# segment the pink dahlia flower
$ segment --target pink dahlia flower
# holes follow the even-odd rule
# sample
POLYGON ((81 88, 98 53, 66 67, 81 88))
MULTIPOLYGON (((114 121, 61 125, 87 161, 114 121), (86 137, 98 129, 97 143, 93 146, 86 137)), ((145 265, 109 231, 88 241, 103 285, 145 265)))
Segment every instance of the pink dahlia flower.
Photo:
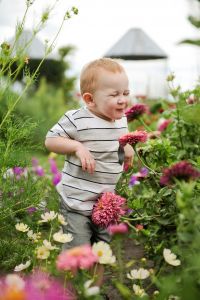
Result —
POLYGON ((160 182, 161 186, 165 186, 173 184, 175 182, 174 179, 187 181, 192 180, 194 180, 200 177, 200 171, 194 168, 189 162, 185 161, 181 161, 164 170, 163 173, 162 177, 160 178, 160 182))
POLYGON ((126 203, 126 199, 122 198, 122 197, 111 192, 107 192, 102 194, 102 195, 98 200, 96 204, 94 205, 92 213, 92 220, 95 224, 100 226, 103 227, 108 227, 108 225, 117 223, 117 222, 121 219, 119 218, 127 212, 121 207, 126 203))
POLYGON ((121 223, 117 224, 109 225, 108 228, 109 233, 113 235, 116 234, 120 234, 127 233, 128 231, 128 225, 125 223, 121 223))
POLYGON ((144 104, 139 103, 135 104, 129 109, 125 112, 127 119, 128 122, 132 121, 136 119, 148 111, 148 109, 146 105, 144 104))
POLYGON ((79 269, 88 269, 94 265, 94 263, 98 261, 98 257, 92 252, 92 249, 90 245, 84 245, 76 247, 75 247, 71 249, 63 251, 57 258, 57 260, 56 265, 59 270, 69 270, 73 272, 74 274, 79 269))
POLYGON ((121 137, 120 137, 119 141, 120 145, 124 147, 127 144, 131 144, 129 145, 135 146, 138 142, 142 142, 143 143, 147 141, 148 136, 146 131, 139 130, 141 131, 136 130, 136 131, 129 133, 121 137))
POLYGON ((157 127, 158 131, 163 132, 168 126, 172 121, 171 119, 160 119, 158 122, 158 126, 157 127))

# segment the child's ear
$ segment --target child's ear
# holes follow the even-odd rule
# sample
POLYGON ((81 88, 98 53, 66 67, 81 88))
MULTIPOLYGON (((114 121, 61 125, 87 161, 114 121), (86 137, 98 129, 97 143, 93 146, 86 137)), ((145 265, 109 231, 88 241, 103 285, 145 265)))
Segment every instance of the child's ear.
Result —
POLYGON ((84 93, 82 96, 83 99, 87 106, 92 107, 96 104, 94 102, 93 95, 90 93, 84 93))

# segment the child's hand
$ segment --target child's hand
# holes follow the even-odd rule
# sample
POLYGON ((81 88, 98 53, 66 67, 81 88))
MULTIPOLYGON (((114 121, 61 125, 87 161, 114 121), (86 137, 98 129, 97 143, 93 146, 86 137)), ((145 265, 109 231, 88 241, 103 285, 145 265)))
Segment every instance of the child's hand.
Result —
POLYGON ((125 155, 124 160, 124 164, 126 165, 127 169, 131 167, 132 167, 133 163, 134 149, 133 151, 132 145, 131 147, 128 143, 124 148, 125 155))
POLYGON ((94 173, 95 169, 95 165, 96 165, 95 161, 89 150, 80 143, 79 144, 77 147, 77 150, 75 152, 76 156, 80 159, 83 171, 86 171, 91 174, 94 173))

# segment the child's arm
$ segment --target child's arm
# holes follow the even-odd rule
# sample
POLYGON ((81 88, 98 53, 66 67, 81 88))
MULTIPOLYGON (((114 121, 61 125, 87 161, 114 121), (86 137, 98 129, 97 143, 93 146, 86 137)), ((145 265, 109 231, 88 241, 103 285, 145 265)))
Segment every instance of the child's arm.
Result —
POLYGON ((127 144, 124 148, 125 155, 124 159, 124 163, 128 169, 130 167, 133 165, 133 161, 134 151, 131 145, 127 144))
POLYGON ((82 144, 78 141, 63 137, 48 137, 50 138, 46 138, 45 143, 46 148, 50 151, 53 152, 60 154, 64 154, 65 155, 69 153, 74 154, 79 158, 82 166, 82 169, 90 173, 93 173, 95 169, 95 161, 89 150, 82 144))

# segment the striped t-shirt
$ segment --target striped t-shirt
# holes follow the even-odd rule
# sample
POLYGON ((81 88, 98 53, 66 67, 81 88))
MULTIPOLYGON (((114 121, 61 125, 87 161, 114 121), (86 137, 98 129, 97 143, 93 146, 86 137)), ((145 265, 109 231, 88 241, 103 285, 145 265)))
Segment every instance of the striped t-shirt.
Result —
POLYGON ((66 112, 62 118, 52 128, 47 134, 47 137, 56 137, 60 136, 76 140, 84 144, 94 157, 96 163, 95 172, 92 174, 82 170, 80 159, 73 154, 68 154, 65 159, 65 163, 62 172, 62 178, 60 182, 57 186, 57 190, 61 197, 67 208, 85 215, 90 215, 94 204, 101 193, 109 191, 114 191, 116 183, 119 179, 122 172, 122 162, 120 162, 119 147, 119 143, 118 139, 127 132, 127 120, 125 116, 122 119, 110 122, 98 117, 90 112, 86 106, 77 110, 73 110, 66 112))

